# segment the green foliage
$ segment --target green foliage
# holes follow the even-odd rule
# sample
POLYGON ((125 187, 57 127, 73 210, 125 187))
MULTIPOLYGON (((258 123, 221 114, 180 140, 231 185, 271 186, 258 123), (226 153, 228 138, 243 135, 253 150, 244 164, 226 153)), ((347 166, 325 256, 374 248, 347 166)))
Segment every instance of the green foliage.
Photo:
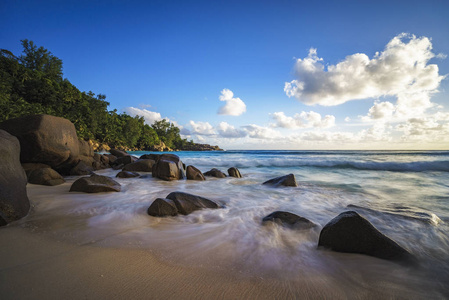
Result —
POLYGON ((149 149, 163 141, 168 147, 177 148, 187 141, 180 139, 179 128, 165 120, 156 122, 152 125, 145 124, 143 117, 132 117, 124 113, 120 114, 116 110, 107 111, 109 104, 106 100, 106 96, 102 94, 96 95, 92 92, 81 92, 67 79, 63 79, 62 66, 62 61, 46 49, 42 47, 37 47, 32 41, 22 40, 23 54, 17 57, 8 50, 0 49, 0 122, 8 119, 31 114, 49 114, 69 119, 75 126, 79 138, 96 140, 101 143, 105 143, 113 147, 122 147, 138 149, 149 149))

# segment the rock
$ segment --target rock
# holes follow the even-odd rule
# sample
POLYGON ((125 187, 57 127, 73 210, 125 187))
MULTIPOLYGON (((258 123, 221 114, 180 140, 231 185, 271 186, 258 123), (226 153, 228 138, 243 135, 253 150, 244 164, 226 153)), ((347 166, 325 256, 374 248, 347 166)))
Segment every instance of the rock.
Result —
POLYGON ((73 176, 88 175, 92 174, 94 170, 92 166, 85 163, 86 162, 80 161, 77 165, 70 170, 69 174, 73 176))
POLYGON ((364 254, 388 260, 405 261, 415 261, 414 257, 406 250, 400 246, 395 242, 380 232, 367 220, 354 211, 346 211, 337 216, 324 226, 320 234, 318 245, 339 252, 364 254))
POLYGON ((233 167, 232 167, 228 169, 228 173, 230 177, 241 178, 242 178, 242 176, 240 172, 237 168, 233 167))
POLYGON ((152 172, 152 168, 155 163, 155 161, 151 159, 140 159, 130 164, 126 164, 123 169, 123 171, 133 171, 148 172, 152 172))
MULTIPOLYGON (((107 155, 99 154, 98 154, 100 159, 100 163, 104 166, 106 167, 109 166, 110 160, 110 159, 107 155)), ((95 159, 95 156, 94 157, 95 159)))
POLYGON ((115 149, 110 149, 110 154, 111 154, 118 158, 121 157, 130 156, 126 151, 115 149))
POLYGON ((157 217, 174 216, 178 215, 178 209, 177 209, 175 204, 172 200, 168 199, 161 198, 157 198, 150 206, 147 211, 149 215, 157 217))
POLYGON ((139 177, 140 175, 139 173, 127 171, 123 171, 119 172, 116 176, 118 178, 130 178, 139 177))
POLYGON ((138 159, 151 159, 155 161, 156 162, 157 162, 161 155, 162 154, 145 154, 139 157, 141 158, 138 159))
POLYGON ((159 145, 155 145, 152 147, 154 151, 161 152, 169 152, 173 151, 172 149, 165 145, 166 144, 162 141, 161 140, 159 145))
POLYGON ((61 184, 65 182, 64 178, 57 172, 54 170, 50 168, 39 168, 41 169, 36 169, 30 172, 28 178, 28 182, 32 184, 45 185, 49 186, 53 186, 61 184))
POLYGON ((179 213, 184 215, 188 215, 194 211, 199 210, 205 208, 221 208, 218 204, 208 199, 198 196, 182 192, 171 192, 166 198, 173 201, 179 213))
POLYGON ((23 163, 22 166, 26 173, 27 177, 28 177, 31 172, 38 169, 47 168, 52 168, 48 165, 39 163, 23 163))
POLYGON ((94 151, 92 145, 87 141, 82 140, 78 140, 79 146, 79 155, 82 156, 90 157, 94 157, 94 151))
POLYGON ((94 174, 89 177, 84 177, 80 178, 73 183, 70 189, 70 192, 84 192, 89 193, 110 192, 120 192, 121 188, 120 184, 114 180, 108 177, 94 174))
POLYGON ((21 147, 20 157, 21 163, 44 163, 65 174, 67 172, 79 162, 79 144, 75 127, 69 120, 63 118, 46 115, 31 115, 27 116, 8 120, 0 124, 0 129, 4 129, 19 139, 21 147))
POLYGON ((158 178, 169 181, 182 179, 185 178, 185 171, 182 162, 177 155, 171 154, 162 154, 159 159, 153 166, 152 171, 152 176, 158 178))
POLYGON ((134 156, 125 156, 119 157, 114 161, 113 166, 124 165, 126 165, 132 163, 136 161, 136 158, 132 157, 134 156))
POLYGON ((316 226, 316 224, 307 219, 292 213, 283 211, 276 211, 263 218, 262 223, 266 224, 270 222, 273 222, 277 224, 293 228, 302 230, 311 228, 316 226))
POLYGON ((188 180, 193 180, 202 181, 206 180, 204 176, 200 170, 193 166, 189 165, 186 170, 186 176, 188 180))
POLYGON ((263 183, 263 185, 271 185, 276 187, 281 186, 287 186, 296 187, 298 186, 295 178, 294 174, 288 174, 288 175, 277 177, 269 180, 263 183))
POLYGON ((26 174, 20 163, 20 144, 18 139, 7 132, 3 130, 0 130, 0 155, 1 159, 0 168, 0 223, 4 225, 8 223, 19 219, 27 215, 30 209, 30 204, 26 190, 27 179, 26 174))
POLYGON ((211 170, 204 173, 205 176, 220 178, 224 178, 227 176, 224 173, 219 170, 215 168, 211 169, 211 170))
POLYGON ((112 167, 117 159, 117 157, 111 154, 104 154, 106 155, 103 155, 107 157, 109 161, 109 165, 112 167))
POLYGON ((184 146, 181 150, 190 151, 224 151, 218 146, 212 146, 208 144, 200 144, 194 143, 192 144, 188 143, 188 144, 184 146))

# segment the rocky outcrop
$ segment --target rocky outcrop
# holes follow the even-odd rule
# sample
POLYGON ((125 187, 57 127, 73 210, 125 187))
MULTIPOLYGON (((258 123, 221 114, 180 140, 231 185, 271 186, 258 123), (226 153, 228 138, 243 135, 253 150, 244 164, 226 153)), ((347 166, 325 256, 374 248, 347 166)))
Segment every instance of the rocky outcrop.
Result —
POLYGON ((36 169, 30 172, 28 176, 28 182, 32 184, 44 185, 51 186, 59 185, 65 182, 64 178, 57 172, 54 170, 48 167, 49 168, 42 168, 36 169))
POLYGON ((262 222, 264 225, 268 223, 275 223, 283 226, 301 230, 312 228, 316 226, 316 224, 307 219, 292 213, 283 211, 276 211, 263 218, 262 222))
POLYGON ((116 176, 118 178, 130 178, 139 177, 140 175, 139 173, 128 171, 123 171, 119 172, 116 176))
POLYGON ((298 187, 294 174, 288 174, 288 175, 277 177, 269 180, 263 183, 263 185, 270 185, 276 187, 283 186, 294 187, 298 187))
POLYGON ((395 242, 380 232, 367 220, 354 211, 346 211, 337 216, 324 226, 320 234, 318 245, 338 252, 355 253, 364 254, 384 259, 390 260, 412 262, 416 261, 410 253, 395 242))
POLYGON ((230 177, 241 178, 242 178, 242 176, 239 170, 235 167, 232 167, 228 169, 228 174, 230 177))
POLYGON ((178 156, 173 154, 162 154, 153 166, 152 171, 152 176, 161 179, 168 181, 177 180, 185 178, 185 171, 184 166, 182 162, 178 156))
POLYGON ((165 198, 157 198, 151 205, 148 210, 148 214, 153 216, 162 217, 169 216, 173 216, 178 214, 187 215, 197 210, 208 208, 215 209, 221 206, 211 200, 198 196, 182 192, 172 192, 165 198))
POLYGON ((205 176, 220 178, 225 178, 226 176, 226 174, 215 168, 211 169, 211 170, 204 173, 205 176))
POLYGON ((52 168, 65 174, 74 166, 79 162, 79 144, 76 132, 75 127, 69 120, 48 115, 33 115, 7 120, 0 124, 0 128, 5 130, 19 139, 21 149, 20 154, 20 159, 22 163, 43 163, 52 167, 52 168))
POLYGON ((155 163, 155 161, 151 159, 140 159, 132 163, 127 164, 124 166, 123 171, 128 171, 147 172, 152 172, 152 168, 155 163))
POLYGON ((89 177, 84 177, 80 178, 73 183, 70 189, 70 192, 82 192, 89 193, 110 192, 120 192, 121 188, 120 184, 114 180, 108 177, 94 174, 89 177))
POLYGON ((188 180, 193 180, 202 181, 206 180, 203 174, 200 170, 193 166, 189 165, 186 170, 186 176, 188 180))
POLYGON ((186 145, 180 150, 189 151, 222 151, 224 150, 218 147, 220 146, 212 146, 208 144, 195 144, 197 143, 191 144, 190 143, 186 145))
POLYGON ((167 146, 166 146, 164 142, 162 141, 161 140, 159 145, 154 145, 152 150, 154 151, 161 152, 170 152, 174 150, 167 146))
POLYGON ((0 168, 0 225, 6 225, 6 224, 19 219, 27 215, 30 208, 30 204, 26 190, 27 179, 26 174, 20 163, 20 144, 18 139, 7 132, 0 129, 0 155, 1 159, 0 168))

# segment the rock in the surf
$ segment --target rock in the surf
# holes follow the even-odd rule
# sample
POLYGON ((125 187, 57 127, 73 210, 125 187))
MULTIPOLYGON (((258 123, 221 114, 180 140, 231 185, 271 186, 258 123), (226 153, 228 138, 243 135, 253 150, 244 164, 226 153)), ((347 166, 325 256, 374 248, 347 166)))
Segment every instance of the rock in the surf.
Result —
POLYGON ((140 159, 136 161, 125 165, 123 169, 123 171, 127 171, 146 172, 152 172, 152 168, 155 163, 155 161, 151 159, 140 159))
POLYGON ((263 183, 263 185, 270 185, 276 187, 281 186, 296 187, 298 186, 295 178, 294 174, 288 174, 288 175, 277 177, 269 180, 263 183))
POLYGON ((116 149, 111 149, 109 150, 110 154, 111 154, 118 158, 121 157, 129 156, 131 155, 126 152, 127 151, 116 149))
POLYGON ((239 170, 235 167, 232 167, 228 169, 228 173, 230 177, 241 178, 242 178, 242 176, 239 170))
POLYGON ((6 224, 19 219, 27 215, 30 208, 30 203, 26 191, 27 177, 25 172, 20 163, 19 154, 20 156, 20 144, 18 139, 4 130, 0 130, 0 154, 1 158, 0 169, 0 225, 6 225, 6 224))
POLYGON ((182 192, 171 192, 166 198, 171 200, 174 202, 179 214, 188 215, 194 211, 206 208, 211 208, 213 209, 221 207, 216 203, 211 200, 207 199, 203 197, 190 194, 182 192))
POLYGON ((289 212, 283 211, 276 211, 263 218, 262 222, 264 225, 268 223, 273 222, 280 225, 296 229, 302 230, 311 228, 316 226, 316 224, 305 218, 289 212))
POLYGON ((346 211, 337 216, 324 226, 320 234, 318 245, 339 252, 364 254, 387 260, 404 261, 413 262, 415 259, 410 253, 391 239, 383 234, 378 230, 367 220, 354 211, 346 211))
POLYGON ((205 176, 220 178, 225 178, 226 176, 226 174, 219 170, 215 168, 211 169, 211 170, 204 173, 205 176))
POLYGON ((152 171, 152 176, 161 179, 168 181, 177 180, 185 178, 185 171, 184 166, 182 162, 178 156, 173 154, 162 154, 153 166, 152 171))
POLYGON ((89 175, 93 173, 94 170, 92 166, 87 164, 83 161, 79 161, 79 163, 74 167, 70 170, 69 174, 75 176, 85 175, 89 175))
POLYGON ((59 185, 65 182, 64 178, 57 172, 54 170, 50 168, 39 168, 30 172, 28 176, 28 182, 32 184, 44 185, 51 186, 59 185))
POLYGON ((150 206, 147 211, 148 214, 152 216, 159 217, 174 216, 178 215, 178 210, 173 200, 162 198, 156 198, 150 206))
POLYGON ((193 180, 202 181, 206 180, 203 174, 200 170, 193 166, 189 165, 186 169, 186 175, 188 180, 193 180))
POLYGON ((139 177, 140 175, 139 173, 130 171, 123 171, 119 172, 116 176, 118 178, 130 178, 139 177))
POLYGON ((108 177, 100 175, 93 174, 89 177, 84 177, 80 178, 73 183, 70 189, 70 192, 81 192, 90 193, 111 192, 120 192, 121 188, 120 184, 114 180, 108 177))

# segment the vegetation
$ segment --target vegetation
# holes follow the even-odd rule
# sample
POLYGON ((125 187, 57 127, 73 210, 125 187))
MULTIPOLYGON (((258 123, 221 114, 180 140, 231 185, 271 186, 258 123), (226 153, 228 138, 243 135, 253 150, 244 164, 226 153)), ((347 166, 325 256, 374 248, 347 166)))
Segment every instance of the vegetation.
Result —
POLYGON ((117 110, 108 111, 109 104, 103 94, 96 95, 92 92, 80 92, 68 79, 63 78, 62 61, 46 49, 42 47, 37 47, 32 41, 22 40, 23 52, 18 58, 8 50, 0 49, 0 122, 9 119, 31 114, 47 114, 65 118, 74 123, 79 137, 85 139, 90 139, 116 148, 149 149, 163 141, 168 147, 175 149, 182 149, 186 146, 192 146, 194 142, 181 139, 179 129, 171 123, 165 120, 157 121, 151 125, 145 124, 143 117, 133 117, 123 113, 118 113, 117 110))

